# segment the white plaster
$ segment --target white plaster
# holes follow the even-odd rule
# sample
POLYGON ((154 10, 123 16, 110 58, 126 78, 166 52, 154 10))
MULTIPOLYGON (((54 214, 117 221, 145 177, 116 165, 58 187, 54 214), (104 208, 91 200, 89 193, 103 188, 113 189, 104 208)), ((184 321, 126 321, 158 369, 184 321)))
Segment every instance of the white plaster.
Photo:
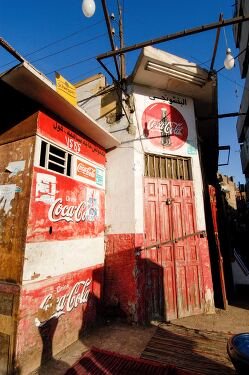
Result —
POLYGON ((211 314, 215 313, 215 308, 214 304, 213 291, 211 289, 207 288, 206 287, 205 294, 205 307, 204 309, 206 314, 211 314))
POLYGON ((51 241, 36 243, 26 243, 23 277, 23 284, 27 284, 31 282, 43 280, 48 278, 83 269, 104 263, 104 238, 102 237, 71 240, 57 241, 51 241))
POLYGON ((135 228, 134 221, 134 206, 135 202, 134 187, 134 155, 133 144, 132 146, 123 148, 121 147, 107 154, 107 162, 106 166, 107 170, 106 185, 106 224, 109 229, 107 233, 134 233, 135 228))

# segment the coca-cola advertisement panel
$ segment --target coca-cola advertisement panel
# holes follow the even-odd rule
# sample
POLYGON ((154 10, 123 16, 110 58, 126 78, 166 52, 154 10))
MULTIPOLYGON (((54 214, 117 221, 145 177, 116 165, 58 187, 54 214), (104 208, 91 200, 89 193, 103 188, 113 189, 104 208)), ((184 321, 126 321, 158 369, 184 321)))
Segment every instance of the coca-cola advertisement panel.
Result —
POLYGON ((100 146, 89 140, 81 135, 77 132, 72 130, 58 122, 41 112, 39 112, 39 119, 37 129, 38 134, 46 138, 55 142, 55 143, 64 147, 69 151, 74 154, 85 157, 93 161, 103 165, 105 164, 105 150, 100 146))
POLYGON ((48 331, 54 323, 56 328, 52 338, 53 352, 54 354, 70 344, 78 338, 80 332, 94 325, 102 297, 103 275, 103 265, 97 265, 90 268, 69 273, 40 282, 24 285, 21 292, 20 307, 20 317, 18 329, 21 334, 19 335, 17 349, 19 355, 25 357, 27 349, 37 352, 42 351, 41 337, 43 333, 48 331))
POLYGON ((103 233, 104 229, 104 204, 105 198, 103 190, 63 175, 42 169, 38 167, 34 167, 34 175, 32 189, 32 193, 29 217, 27 237, 27 242, 38 242, 52 240, 59 240, 88 237, 96 237, 103 233))
POLYGON ((161 153, 173 155, 189 156, 194 158, 198 158, 197 140, 196 123, 193 98, 189 97, 185 97, 178 93, 169 92, 153 88, 145 87, 137 87, 134 95, 136 102, 136 114, 142 135, 144 151, 150 153, 161 154, 161 153))

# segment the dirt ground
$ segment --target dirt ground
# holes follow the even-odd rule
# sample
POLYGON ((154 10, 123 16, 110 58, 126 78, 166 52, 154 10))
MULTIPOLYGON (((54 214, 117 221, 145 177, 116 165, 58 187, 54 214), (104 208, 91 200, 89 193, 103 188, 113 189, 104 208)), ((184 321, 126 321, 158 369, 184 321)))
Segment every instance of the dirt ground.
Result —
POLYGON ((245 332, 249 332, 249 295, 245 297, 247 297, 247 301, 243 300, 239 300, 232 305, 228 305, 228 308, 226 310, 216 309, 216 314, 204 315, 197 315, 185 318, 174 320, 171 323, 184 326, 188 328, 211 331, 233 333, 233 334, 245 332))
MULTIPOLYGON (((142 327, 133 326, 116 321, 110 324, 99 327, 58 354, 47 365, 40 368, 29 375, 63 375, 66 370, 72 366, 80 357, 82 353, 94 346, 98 348, 114 351, 123 354, 139 357, 160 323, 156 322, 151 322, 150 326, 142 327)), ((216 309, 216 313, 208 315, 205 314, 174 320, 170 323, 190 328, 193 328, 198 330, 234 333, 249 332, 249 297, 247 297, 248 301, 240 301, 228 306, 227 310, 216 309)))

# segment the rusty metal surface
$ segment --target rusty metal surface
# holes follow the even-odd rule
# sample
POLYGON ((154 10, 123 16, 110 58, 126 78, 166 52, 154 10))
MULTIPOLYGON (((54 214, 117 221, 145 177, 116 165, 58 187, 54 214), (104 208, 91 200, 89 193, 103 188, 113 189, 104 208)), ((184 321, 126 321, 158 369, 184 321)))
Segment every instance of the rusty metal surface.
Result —
POLYGON ((28 214, 28 209, 31 185, 31 170, 33 161, 33 157, 35 137, 32 137, 6 144, 0 146, 0 215, 1 219, 0 224, 0 261, 1 265, 0 270, 0 280, 13 283, 21 283, 23 256, 24 257, 25 238, 28 214), (22 167, 17 171, 11 172, 9 169, 13 168, 11 162, 21 162, 22 167))

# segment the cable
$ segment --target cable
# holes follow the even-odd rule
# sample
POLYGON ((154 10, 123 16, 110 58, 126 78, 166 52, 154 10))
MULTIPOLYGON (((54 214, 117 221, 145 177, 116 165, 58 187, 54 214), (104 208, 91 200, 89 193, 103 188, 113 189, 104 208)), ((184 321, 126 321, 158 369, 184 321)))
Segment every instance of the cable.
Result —
MULTIPOLYGON (((23 55, 25 57, 27 57, 38 52, 47 48, 64 40, 83 31, 91 28, 105 21, 104 20, 104 19, 101 20, 89 26, 85 27, 82 28, 77 31, 74 32, 66 36, 48 44, 36 50, 23 55)), ((15 60, 10 61, 10 62, 0 66, 0 68, 4 67, 16 61, 17 60, 15 60)))
POLYGON ((48 75, 54 73, 56 71, 60 71, 76 65, 80 64, 84 62, 89 61, 96 58, 96 55, 93 56, 88 58, 87 58, 71 64, 57 68, 49 72, 45 73, 45 75, 48 75))
POLYGON ((89 42, 97 39, 106 35, 108 33, 102 33, 104 34, 96 35, 98 36, 92 38, 76 44, 72 46, 68 47, 53 53, 45 56, 41 58, 35 60, 31 60, 31 63, 34 63, 45 59, 56 55, 63 52, 71 49, 83 44, 85 44, 89 42))
MULTIPOLYGON (((71 77, 71 81, 74 81, 76 79, 81 77, 81 78, 87 74, 91 73, 97 70, 100 70, 101 69, 99 65, 97 66, 96 67, 92 69, 87 71, 83 71, 80 75, 78 73, 78 75, 73 77, 72 79, 71 77)), ((105 64, 108 66, 110 66, 110 62, 109 64, 105 64)))

